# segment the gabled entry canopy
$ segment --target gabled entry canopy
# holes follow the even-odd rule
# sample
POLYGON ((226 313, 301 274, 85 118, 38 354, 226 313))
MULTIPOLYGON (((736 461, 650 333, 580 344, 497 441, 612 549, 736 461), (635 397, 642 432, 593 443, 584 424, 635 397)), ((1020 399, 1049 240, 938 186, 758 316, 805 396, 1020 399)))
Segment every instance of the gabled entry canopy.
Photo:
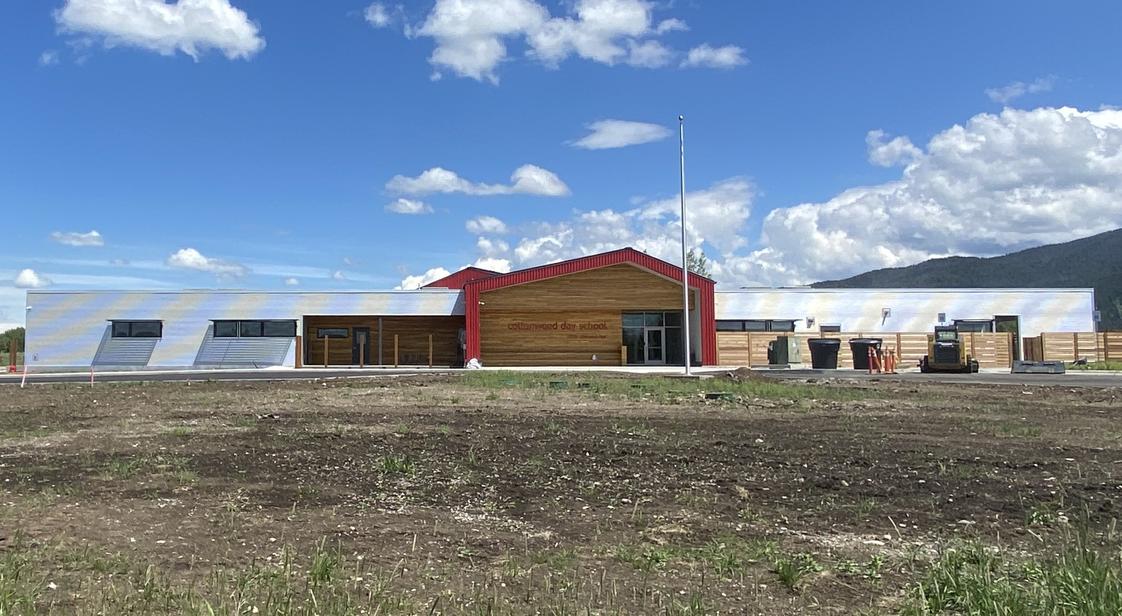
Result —
MULTIPOLYGON (((477 278, 464 283, 466 327, 465 358, 481 358, 481 308, 485 294, 514 286, 534 283, 621 265, 629 265, 679 285, 682 278, 682 268, 631 248, 617 250, 503 274, 477 278)), ((714 290, 715 284, 712 279, 690 272, 688 283, 696 302, 698 332, 700 336, 698 354, 703 364, 714 365, 717 361, 714 290)), ((610 287, 602 290, 606 298, 628 293, 627 289, 610 287)), ((640 310, 647 308, 639 303, 633 307, 640 310)), ((586 307, 591 310, 597 307, 594 303, 586 307)))

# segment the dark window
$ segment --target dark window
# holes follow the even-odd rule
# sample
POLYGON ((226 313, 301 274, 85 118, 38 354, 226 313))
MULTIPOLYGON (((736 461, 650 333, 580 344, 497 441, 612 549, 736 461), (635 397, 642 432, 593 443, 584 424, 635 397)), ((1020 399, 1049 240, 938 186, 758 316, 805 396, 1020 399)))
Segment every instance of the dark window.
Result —
POLYGON ((239 328, 239 333, 240 337, 263 337, 263 321, 240 321, 239 328))
POLYGON ((648 327, 656 327, 663 326, 663 313, 645 313, 645 325, 648 327))
MULTIPOLYGON (((792 320, 720 320, 716 322, 717 327, 717 331, 737 331, 760 332, 768 331, 785 332, 791 332, 795 331, 795 322, 792 320)), ((672 313, 667 313, 668 318, 672 313)))
POLYGON ((318 328, 316 335, 318 339, 329 338, 349 338, 349 328, 318 328))
POLYGON ((819 328, 821 333, 841 333, 841 325, 823 325, 819 328))
POLYGON ((965 332, 988 333, 993 332, 993 321, 973 320, 967 320, 955 319, 954 324, 959 332, 965 332))
POLYGON ((162 338, 162 321, 112 321, 112 337, 117 338, 162 338))
POLYGON ((269 337, 296 337, 296 322, 293 320, 281 320, 279 321, 264 321, 264 336, 269 337))
POLYGON ((118 322, 116 321, 112 323, 112 337, 117 338, 130 337, 130 322, 118 322))
POLYGON ((214 338, 233 338, 238 336, 238 321, 214 321, 214 338))
POLYGON ((682 324, 682 314, 679 312, 668 312, 664 314, 665 321, 665 325, 669 327, 680 327, 682 324))
POLYGON ((622 319, 624 327, 642 327, 644 324, 644 315, 641 313, 624 313, 622 319))

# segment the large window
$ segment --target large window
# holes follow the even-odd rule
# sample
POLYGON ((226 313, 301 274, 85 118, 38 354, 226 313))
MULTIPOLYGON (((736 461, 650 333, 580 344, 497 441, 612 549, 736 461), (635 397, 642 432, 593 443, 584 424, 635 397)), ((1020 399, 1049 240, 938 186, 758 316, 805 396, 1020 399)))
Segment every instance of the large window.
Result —
POLYGON ((795 332, 795 320, 717 320, 717 331, 758 332, 763 332, 767 331, 776 332, 795 332))
POLYGON ((162 338, 162 321, 144 320, 146 321, 112 321, 112 338, 162 338))
POLYGON ((214 325, 214 338, 234 338, 239 337, 248 338, 271 337, 290 338, 296 336, 296 320, 245 320, 241 321, 229 320, 215 320, 214 325))
POLYGON ((662 363, 684 365, 682 322, 682 315, 681 311, 659 312, 645 312, 623 313, 622 318, 622 345, 627 348, 626 359, 628 364, 662 363))

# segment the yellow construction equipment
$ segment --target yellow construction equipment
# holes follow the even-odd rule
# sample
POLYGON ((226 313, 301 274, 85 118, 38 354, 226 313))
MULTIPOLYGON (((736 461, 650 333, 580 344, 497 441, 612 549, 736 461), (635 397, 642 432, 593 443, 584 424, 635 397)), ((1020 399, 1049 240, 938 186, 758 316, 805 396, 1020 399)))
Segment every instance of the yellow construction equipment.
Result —
POLYGON ((967 351, 966 347, 957 328, 953 326, 936 326, 933 335, 929 337, 928 354, 924 356, 920 362, 920 368, 922 373, 946 372, 969 373, 975 373, 979 371, 979 363, 967 351))

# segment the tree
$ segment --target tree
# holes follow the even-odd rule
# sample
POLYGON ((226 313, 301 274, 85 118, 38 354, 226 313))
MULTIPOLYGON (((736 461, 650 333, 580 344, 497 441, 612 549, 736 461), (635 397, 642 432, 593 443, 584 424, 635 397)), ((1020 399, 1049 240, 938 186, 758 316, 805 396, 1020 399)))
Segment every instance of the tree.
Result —
POLYGON ((689 271, 705 277, 710 277, 711 273, 709 262, 703 251, 690 248, 687 254, 687 266, 689 271))
POLYGON ((24 351, 25 331, 24 327, 17 327, 0 333, 0 356, 6 359, 6 355, 10 348, 10 341, 14 338, 17 342, 17 351, 20 352, 24 351))

